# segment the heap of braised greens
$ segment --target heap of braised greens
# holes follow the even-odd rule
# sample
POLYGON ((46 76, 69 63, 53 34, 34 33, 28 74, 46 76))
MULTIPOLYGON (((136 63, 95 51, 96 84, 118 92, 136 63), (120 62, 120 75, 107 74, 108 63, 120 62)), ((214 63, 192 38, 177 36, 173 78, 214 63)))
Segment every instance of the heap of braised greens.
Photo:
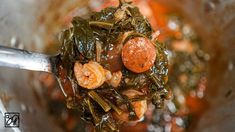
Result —
MULTIPOLYGON (((136 114, 131 103, 134 101, 145 100, 149 103, 155 104, 156 108, 160 108, 164 105, 164 100, 168 98, 169 90, 166 85, 168 79, 167 78, 168 71, 167 67, 168 61, 167 63, 166 49, 164 45, 156 40, 154 42, 157 51, 156 59, 153 66, 148 71, 141 73, 135 73, 125 68, 122 63, 118 61, 122 58, 120 53, 116 53, 116 60, 111 60, 108 54, 109 50, 118 50, 119 46, 117 46, 122 40, 125 33, 130 32, 125 38, 125 42, 129 39, 137 37, 144 37, 151 40, 154 32, 150 24, 144 16, 142 16, 138 8, 126 2, 120 1, 120 5, 117 7, 109 7, 104 9, 99 12, 94 12, 87 20, 79 17, 74 17, 72 21, 73 26, 63 32, 61 38, 62 48, 61 46, 60 64, 58 70, 58 77, 62 88, 66 95, 67 107, 81 111, 81 118, 89 122, 93 123, 97 130, 118 131, 119 120, 113 117, 113 113, 122 114, 121 106, 125 105, 128 109, 129 113, 128 117, 130 121, 136 119, 136 114), (106 69, 110 70, 112 72, 120 70, 122 73, 122 79, 118 87, 109 86, 105 83, 97 89, 86 89, 79 86, 74 74, 74 66, 77 61, 83 64, 93 61, 97 62, 106 69), (143 95, 130 99, 125 95, 122 92, 129 89, 133 89, 142 93, 143 95), (97 48, 97 45, 101 46, 101 50, 97 48), (102 51, 100 55, 97 50, 102 51)), ((125 45, 124 42, 120 44, 125 45)))

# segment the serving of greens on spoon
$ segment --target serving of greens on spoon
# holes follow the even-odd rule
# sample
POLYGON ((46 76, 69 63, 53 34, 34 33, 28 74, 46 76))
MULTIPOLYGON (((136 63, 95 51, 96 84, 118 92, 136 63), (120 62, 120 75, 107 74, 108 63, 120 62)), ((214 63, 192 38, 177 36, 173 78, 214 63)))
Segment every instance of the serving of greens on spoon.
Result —
POLYGON ((138 8, 134 6, 129 2, 121 1, 118 7, 109 7, 104 9, 99 12, 94 12, 87 20, 79 17, 74 17, 72 21, 72 26, 62 32, 60 36, 61 47, 59 55, 52 57, 40 54, 14 49, 4 47, 0 47, 0 65, 5 66, 31 70, 51 72, 54 73, 66 98, 66 103, 68 108, 78 110, 81 114, 81 118, 86 121, 91 123, 95 126, 97 131, 119 131, 118 127, 123 123, 134 123, 142 120, 147 110, 148 104, 152 103, 158 108, 162 108, 165 100, 169 98, 169 88, 167 87, 168 73, 168 64, 165 45, 157 41, 157 34, 152 28, 149 22, 140 12, 138 8), (27 67, 24 61, 29 61, 31 67, 27 67), (13 64, 12 59, 16 60, 13 64))

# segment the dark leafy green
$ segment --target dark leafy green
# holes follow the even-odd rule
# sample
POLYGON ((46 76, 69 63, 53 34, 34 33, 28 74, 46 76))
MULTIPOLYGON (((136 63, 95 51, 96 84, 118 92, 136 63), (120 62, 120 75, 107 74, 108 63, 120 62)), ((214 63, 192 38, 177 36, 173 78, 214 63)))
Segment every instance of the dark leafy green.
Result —
POLYGON ((74 41, 76 49, 78 50, 80 54, 89 59, 91 59, 95 57, 95 41, 93 33, 91 26, 90 26, 88 21, 78 17, 75 17, 72 22, 72 23, 74 27, 74 41))

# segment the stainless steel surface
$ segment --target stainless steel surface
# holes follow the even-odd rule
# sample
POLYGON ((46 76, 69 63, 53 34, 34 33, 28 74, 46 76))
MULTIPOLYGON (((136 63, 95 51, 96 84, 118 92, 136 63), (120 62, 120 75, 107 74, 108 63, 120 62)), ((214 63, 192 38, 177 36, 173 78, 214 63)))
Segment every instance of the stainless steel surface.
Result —
MULTIPOLYGON (((12 68, 0 67, 0 99, 2 103, 0 110, 0 132, 14 132, 14 129, 4 127, 4 112, 20 112, 20 125, 19 130, 22 132, 62 132, 61 128, 57 125, 56 125, 51 117, 48 113, 45 103, 45 97, 42 96, 42 87, 38 81, 39 77, 42 72, 33 72, 26 70, 21 70, 12 68), (40 95, 36 98, 35 94, 40 95)), ((50 36, 50 34, 44 34, 44 28, 37 23, 38 17, 42 16, 50 1, 51 0, 0 0, 0 41, 1 45, 12 47, 11 42, 12 38, 17 38, 19 43, 23 48, 31 51, 35 51, 42 52, 44 47, 46 43, 42 36, 50 36)))
POLYGON ((16 49, 8 47, 2 46, 0 44, 0 66, 15 68, 22 69, 37 71, 49 72, 50 73, 52 72, 52 68, 54 65, 55 64, 51 61, 53 60, 52 56, 45 55, 43 54, 30 52, 25 50, 16 49))

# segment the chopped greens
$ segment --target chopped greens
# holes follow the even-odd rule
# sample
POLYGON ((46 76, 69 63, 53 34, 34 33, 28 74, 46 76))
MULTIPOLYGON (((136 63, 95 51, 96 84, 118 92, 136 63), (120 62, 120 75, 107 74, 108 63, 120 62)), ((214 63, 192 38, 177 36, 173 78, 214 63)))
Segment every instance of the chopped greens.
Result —
POLYGON ((74 17, 72 21, 72 27, 62 32, 60 40, 61 40, 61 45, 60 66, 64 67, 62 70, 65 75, 62 77, 58 75, 59 80, 62 82, 62 89, 67 89, 64 91, 72 90, 72 94, 68 94, 67 103, 68 108, 81 110, 81 118, 88 122, 92 122, 98 131, 118 131, 118 126, 119 122, 118 119, 114 118, 113 113, 120 115, 127 113, 130 121, 133 121, 137 119, 137 114, 133 103, 140 101, 145 100, 149 103, 151 102, 159 108, 162 107, 167 96, 169 89, 166 88, 168 69, 168 64, 165 45, 156 41, 152 41, 155 45, 157 56, 154 65, 147 72, 139 73, 135 73, 126 69, 122 63, 121 56, 121 47, 130 39, 137 37, 142 37, 150 40, 152 39, 153 29, 148 21, 140 12, 138 8, 124 1, 120 1, 120 5, 117 7, 109 7, 104 9, 99 12, 94 12, 87 20, 79 17, 74 17), (122 79, 118 87, 114 87, 106 83, 102 84, 99 88, 90 90, 79 86, 74 74, 74 66, 76 61, 83 65, 91 61, 95 61, 105 68, 113 72, 121 71, 122 75, 122 79), (129 89, 133 89, 141 93, 141 95, 135 95, 135 97, 130 97, 121 93, 129 89))

